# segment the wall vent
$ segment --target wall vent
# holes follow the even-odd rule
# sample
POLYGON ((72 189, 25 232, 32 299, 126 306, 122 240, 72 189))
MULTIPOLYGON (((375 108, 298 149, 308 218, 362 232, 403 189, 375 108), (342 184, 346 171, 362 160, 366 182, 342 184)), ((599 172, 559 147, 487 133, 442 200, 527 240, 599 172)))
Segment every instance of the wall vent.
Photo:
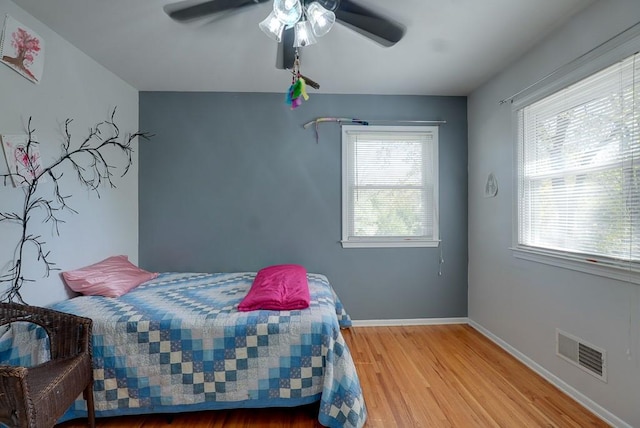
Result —
POLYGON ((606 351, 588 343, 581 339, 558 329, 556 331, 556 352, 558 356, 575 365, 588 373, 605 382, 607 381, 606 372, 606 351))

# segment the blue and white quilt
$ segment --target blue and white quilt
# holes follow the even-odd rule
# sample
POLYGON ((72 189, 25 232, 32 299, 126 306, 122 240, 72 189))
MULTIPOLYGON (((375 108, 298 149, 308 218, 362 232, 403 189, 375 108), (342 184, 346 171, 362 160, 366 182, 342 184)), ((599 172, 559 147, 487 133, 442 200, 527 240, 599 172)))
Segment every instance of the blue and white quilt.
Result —
MULTIPOLYGON (((356 369, 339 327, 350 327, 351 321, 325 275, 308 274, 311 298, 310 308, 304 310, 239 312, 236 308, 251 286, 256 273, 165 273, 117 299, 94 296, 81 296, 56 304, 53 309, 93 318, 94 397, 97 416, 175 412, 246 407, 296 406, 320 401, 319 422, 328 427, 360 427, 365 423, 367 413, 356 369)), ((86 416, 85 401, 80 398, 60 421, 86 416)), ((34 359, 32 350, 28 358, 34 359)))

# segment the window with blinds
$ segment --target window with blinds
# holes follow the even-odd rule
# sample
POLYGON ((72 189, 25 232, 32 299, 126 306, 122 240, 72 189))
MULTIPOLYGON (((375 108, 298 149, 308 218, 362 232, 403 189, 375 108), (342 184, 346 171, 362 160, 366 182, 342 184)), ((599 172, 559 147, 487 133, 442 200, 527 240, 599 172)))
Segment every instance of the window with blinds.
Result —
POLYGON ((639 61, 638 55, 633 55, 566 88, 517 110, 518 122, 518 248, 544 252, 560 257, 627 268, 640 261, 640 140, 638 132, 640 109, 638 103, 639 61))
POLYGON ((343 247, 434 247, 438 245, 438 128, 421 126, 376 126, 344 125, 342 129, 342 241, 343 247))

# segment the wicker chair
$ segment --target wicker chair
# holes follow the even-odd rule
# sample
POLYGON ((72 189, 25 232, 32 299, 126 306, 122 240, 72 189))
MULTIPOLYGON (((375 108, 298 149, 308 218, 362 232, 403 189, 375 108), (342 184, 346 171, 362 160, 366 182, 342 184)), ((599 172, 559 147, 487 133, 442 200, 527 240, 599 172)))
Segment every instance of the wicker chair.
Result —
POLYGON ((28 322, 37 324, 45 329, 49 337, 50 349, 50 361, 31 367, 21 367, 0 365, 0 422, 12 427, 37 428, 52 427, 82 392, 87 403, 89 427, 95 427, 95 421, 93 397, 93 382, 91 340, 92 321, 89 319, 44 308, 12 303, 0 303, 0 326, 16 322, 28 322))

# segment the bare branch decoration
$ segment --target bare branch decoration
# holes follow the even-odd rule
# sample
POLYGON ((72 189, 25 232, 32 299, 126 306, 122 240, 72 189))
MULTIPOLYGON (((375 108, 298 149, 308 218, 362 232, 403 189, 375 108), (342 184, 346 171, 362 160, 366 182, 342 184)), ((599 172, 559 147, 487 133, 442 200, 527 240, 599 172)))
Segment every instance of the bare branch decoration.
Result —
MULTIPOLYGON (((63 174, 57 171, 62 164, 70 163, 80 183, 100 197, 99 188, 107 183, 112 188, 116 187, 112 180, 113 174, 117 168, 109 164, 104 157, 106 150, 119 151, 125 155, 126 163, 121 176, 126 175, 132 164, 133 143, 138 137, 147 140, 153 135, 138 131, 121 138, 120 130, 115 121, 115 107, 109 118, 90 128, 87 135, 78 146, 74 148, 70 126, 72 119, 67 119, 64 124, 64 137, 61 146, 61 155, 46 168, 28 155, 26 167, 28 177, 20 173, 17 169, 6 174, 1 174, 5 187, 12 178, 14 182, 22 183, 25 194, 25 200, 21 211, 11 212, 0 212, 0 222, 9 222, 18 224, 21 228, 21 236, 15 251, 14 260, 8 272, 0 276, 0 286, 5 286, 6 290, 0 296, 0 301, 25 303, 20 292, 24 282, 34 282, 24 277, 23 262, 27 245, 31 246, 37 255, 37 260, 44 265, 45 276, 49 276, 51 270, 58 270, 50 257, 50 252, 46 250, 46 243, 41 236, 29 233, 29 226, 33 215, 38 214, 42 217, 44 223, 50 223, 59 236, 59 224, 65 222, 60 216, 61 212, 66 211, 77 214, 66 202, 72 195, 64 195, 61 190, 59 181, 63 174), (52 181, 51 198, 36 196, 36 190, 46 177, 52 181)), ((30 154, 32 148, 39 144, 35 137, 30 117, 27 126, 28 139, 25 153, 30 154)))

